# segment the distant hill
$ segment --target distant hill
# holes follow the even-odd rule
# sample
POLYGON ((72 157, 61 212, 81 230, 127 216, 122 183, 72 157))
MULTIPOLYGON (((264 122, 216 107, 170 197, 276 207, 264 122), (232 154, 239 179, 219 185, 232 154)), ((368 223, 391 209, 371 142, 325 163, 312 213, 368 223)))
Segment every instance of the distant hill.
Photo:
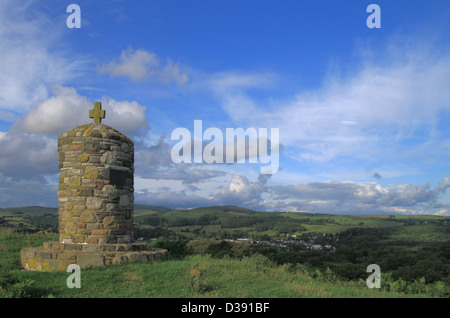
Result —
POLYGON ((134 207, 135 210, 148 210, 160 212, 169 212, 173 210, 173 209, 161 206, 146 205, 140 204, 135 204, 134 207))
POLYGON ((53 208, 37 206, 28 206, 26 207, 22 207, 0 208, 0 227, 12 228, 17 229, 22 231, 33 232, 41 231, 58 233, 58 208, 53 208))
POLYGON ((25 207, 16 207, 4 208, 0 208, 0 216, 9 215, 32 214, 36 215, 37 214, 43 215, 48 213, 53 214, 57 214, 58 212, 58 208, 45 207, 39 206, 27 206, 25 207))
MULTIPOLYGON (((390 215, 343 215, 294 212, 263 212, 232 205, 202 207, 190 209, 175 209, 159 206, 136 204, 134 208, 134 230, 136 238, 151 239, 159 238, 172 239, 188 239, 211 238, 232 239, 241 238, 264 239, 277 239, 293 237, 298 237, 305 234, 334 234, 354 228, 378 228, 383 227, 394 228, 423 225, 432 226, 445 226, 450 223, 450 217, 428 216, 390 215)), ((0 227, 16 228, 25 231, 35 231, 58 232, 58 209, 38 206, 30 206, 26 207, 0 208, 0 227)), ((432 235, 439 235, 439 231, 432 235)))

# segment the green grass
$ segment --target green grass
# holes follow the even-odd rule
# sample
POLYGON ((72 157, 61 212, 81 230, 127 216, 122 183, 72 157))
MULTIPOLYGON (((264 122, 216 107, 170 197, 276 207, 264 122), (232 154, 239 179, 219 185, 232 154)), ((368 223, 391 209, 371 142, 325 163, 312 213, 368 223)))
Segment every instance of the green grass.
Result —
MULTIPOLYGON (((439 296, 434 285, 428 287, 432 292, 426 294, 428 286, 420 286, 420 292, 408 295, 367 288, 362 280, 358 282, 347 282, 305 271, 293 271, 289 265, 277 266, 261 256, 220 259, 197 255, 181 260, 168 260, 150 264, 129 264, 92 269, 82 271, 82 289, 68 289, 65 282, 70 273, 51 273, 31 272, 20 270, 20 250, 25 247, 40 246, 46 241, 58 240, 58 234, 22 234, 0 226, 0 297, 193 297, 358 297, 426 297, 439 296)), ((444 244, 448 242, 450 231, 450 217, 386 215, 341 215, 258 212, 236 207, 209 207, 190 210, 174 210, 161 207, 145 206, 136 206, 135 215, 136 229, 151 229, 156 227, 142 222, 147 219, 158 218, 167 221, 163 227, 191 240, 213 236, 218 239, 217 233, 231 234, 235 237, 256 237, 266 234, 273 238, 286 237, 277 226, 287 224, 302 224, 307 230, 294 233, 298 235, 312 233, 313 239, 322 238, 322 233, 337 233, 354 228, 376 229, 384 236, 376 239, 383 244, 377 251, 390 247, 389 253, 406 248, 410 251, 423 253, 427 244, 444 244), (189 220, 176 227, 178 220, 189 220), (259 224, 269 224, 257 230, 259 224), (258 219, 256 224, 245 222, 258 219)), ((38 207, 0 209, 0 221, 3 227, 11 227, 22 220, 22 229, 40 230, 48 228, 53 214, 56 221, 57 210, 38 207)), ((346 253, 341 253, 342 262, 351 264, 346 253)), ((359 235, 367 240, 371 232, 366 231, 359 235)), ((350 236, 346 237, 353 244, 358 241, 350 236)), ((448 288, 444 285, 446 292, 440 294, 448 296, 448 288)), ((284 260, 288 259, 285 250, 282 255, 284 260)), ((305 258, 295 262, 306 264, 305 258)), ((397 290, 410 292, 400 286, 397 290)), ((389 286, 389 281, 385 279, 385 286, 389 286)), ((166 239, 173 240, 173 235, 166 239)), ((391 256, 389 260, 397 261, 391 256)), ((249 254, 237 253, 242 256, 249 254)))
POLYGON ((408 240, 410 241, 430 243, 435 242, 449 242, 450 228, 448 227, 437 226, 429 225, 414 225, 412 226, 408 226, 402 227, 395 229, 394 233, 391 237, 391 240, 408 240))
POLYGON ((53 273, 20 271, 15 273, 20 281, 32 282, 30 287, 41 297, 53 297, 64 298, 68 297, 85 298, 93 297, 106 298, 150 297, 167 298, 195 298, 200 297, 223 298, 256 298, 263 297, 272 298, 329 297, 402 297, 401 294, 366 288, 363 283, 357 284, 352 283, 338 284, 317 281, 302 273, 292 273, 285 267, 275 267, 262 256, 254 256, 240 260, 232 259, 214 259, 207 256, 196 255, 183 260, 174 260, 157 262, 152 264, 126 264, 94 269, 86 269, 81 272, 81 289, 71 289, 66 286, 68 273, 53 273))
POLYGON ((321 224, 317 225, 313 224, 303 224, 303 226, 308 230, 304 232, 300 232, 299 234, 304 233, 309 233, 313 232, 322 233, 330 233, 335 234, 353 227, 354 226, 348 226, 337 224, 321 224))
POLYGON ((258 255, 236 259, 226 258, 218 259, 205 255, 196 255, 180 260, 168 260, 147 264, 133 263, 81 270, 81 288, 67 288, 66 281, 70 274, 65 272, 46 272, 26 271, 20 269, 20 250, 25 247, 41 245, 43 242, 57 239, 57 234, 22 234, 7 230, 0 230, 0 297, 28 297, 87 298, 91 297, 110 298, 146 297, 179 298, 183 297, 252 298, 265 297, 269 298, 278 297, 288 298, 307 297, 403 297, 403 294, 367 288, 364 282, 328 282, 314 279, 304 272, 289 270, 289 266, 276 266, 265 257, 258 255))

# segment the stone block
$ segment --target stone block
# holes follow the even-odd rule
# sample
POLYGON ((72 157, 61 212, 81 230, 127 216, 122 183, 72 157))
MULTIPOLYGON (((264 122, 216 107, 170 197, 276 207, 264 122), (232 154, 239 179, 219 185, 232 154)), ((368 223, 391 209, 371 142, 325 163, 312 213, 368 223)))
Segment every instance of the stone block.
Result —
POLYGON ((96 218, 94 213, 90 211, 87 210, 83 212, 80 217, 80 222, 85 223, 92 223, 96 222, 96 218))
POLYGON ((65 250, 68 251, 81 251, 83 246, 79 244, 66 244, 65 246, 65 250))
POLYGON ((89 166, 85 168, 85 178, 94 179, 98 178, 100 174, 98 168, 94 166, 89 166))
POLYGON ((92 230, 92 235, 97 236, 106 236, 111 234, 111 230, 109 229, 99 229, 95 230, 92 230))
POLYGON ((86 141, 85 143, 84 141, 83 148, 84 146, 83 150, 87 152, 91 152, 95 153, 99 151, 99 142, 97 141, 86 141))
POLYGON ((77 161, 81 163, 84 163, 89 161, 90 157, 88 154, 84 153, 82 154, 77 157, 77 161))
POLYGON ((75 205, 74 206, 74 211, 79 212, 84 212, 82 211, 86 210, 86 206, 83 204, 77 204, 75 205))
POLYGON ((117 237, 113 235, 107 235, 109 236, 105 236, 105 243, 108 244, 116 244, 117 242, 117 237))
POLYGON ((63 251, 64 249, 64 244, 58 242, 56 243, 51 245, 51 250, 54 251, 63 251))
POLYGON ((108 195, 112 195, 114 194, 114 190, 115 190, 113 185, 108 184, 103 186, 102 191, 103 193, 108 195))
MULTIPOLYGON (((87 225, 87 229, 95 230, 100 228, 100 224, 96 223, 88 223, 87 225)), ((98 213, 96 213, 96 218, 98 215, 98 213)))
MULTIPOLYGON (((77 196, 88 197, 92 197, 93 195, 93 189, 87 189, 79 188, 81 189, 77 189, 77 196)), ((85 180, 82 180, 82 183, 85 184, 85 180)))
POLYGON ((30 258, 35 258, 36 256, 36 248, 25 248, 21 250, 21 258, 22 260, 26 259, 26 260, 30 258))
POLYGON ((128 257, 129 261, 136 262, 144 262, 148 261, 148 257, 146 253, 142 252, 130 252, 129 254, 128 252, 128 257))
POLYGON ((52 253, 50 251, 42 250, 38 250, 36 254, 36 258, 40 259, 44 259, 47 260, 52 259, 52 253))
POLYGON ((78 187, 81 185, 81 178, 78 176, 73 176, 67 179, 70 179, 65 183, 68 183, 69 187, 73 188, 78 187))
POLYGON ((71 260, 76 261, 77 259, 77 257, 75 253, 65 253, 61 252, 56 254, 56 260, 71 260))
POLYGON ((111 212, 115 210, 116 208, 116 204, 112 203, 107 203, 106 206, 106 211, 111 212))
POLYGON ((107 216, 103 218, 103 224, 104 228, 109 229, 113 229, 117 227, 117 222, 113 216, 107 216))
POLYGON ((98 238, 87 237, 85 241, 88 244, 98 244, 98 238))
POLYGON ((72 235, 72 239, 73 243, 84 243, 86 238, 86 235, 76 234, 77 235, 72 235))
POLYGON ((81 254, 77 254, 77 263, 82 269, 85 268, 100 266, 104 265, 104 255, 100 254, 85 253, 81 254))
POLYGON ((123 207, 128 206, 130 202, 128 195, 121 195, 120 198, 119 205, 123 207))
MULTIPOLYGON (((83 252, 100 252, 104 249, 102 249, 102 245, 95 243, 91 244, 87 244, 83 246, 83 252)), ((95 238, 88 238, 90 239, 94 239, 95 238)), ((98 239, 95 239, 96 240, 98 241, 98 239)))
POLYGON ((83 146, 80 144, 73 144, 69 145, 69 150, 72 151, 81 151, 83 150, 83 146))
POLYGON ((44 242, 43 244, 43 248, 49 250, 53 250, 52 246, 55 245, 59 245, 59 242, 44 242))
POLYGON ((111 151, 107 151, 101 156, 100 161, 102 164, 111 165, 115 164, 116 162, 116 157, 115 152, 111 151))
POLYGON ((102 200, 96 197, 88 197, 86 200, 86 205, 88 209, 95 210, 100 210, 102 207, 102 200))
POLYGON ((65 233, 65 234, 70 235, 76 234, 77 232, 77 228, 75 224, 71 222, 67 222, 64 229, 65 233))

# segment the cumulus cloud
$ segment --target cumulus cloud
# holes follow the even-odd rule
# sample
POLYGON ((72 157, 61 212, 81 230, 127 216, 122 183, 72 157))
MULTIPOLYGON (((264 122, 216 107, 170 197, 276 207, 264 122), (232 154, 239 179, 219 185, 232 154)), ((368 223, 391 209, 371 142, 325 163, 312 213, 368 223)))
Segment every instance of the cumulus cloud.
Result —
POLYGON ((320 182, 314 182, 291 185, 277 185, 269 187, 269 191, 275 194, 274 199, 278 203, 277 207, 285 210, 288 207, 294 210, 299 210, 322 213, 350 213, 354 214, 375 213, 425 213, 432 214, 437 213, 444 214, 442 206, 439 202, 439 198, 443 195, 450 186, 450 179, 446 176, 443 181, 436 187, 432 189, 428 184, 418 186, 409 184, 393 185, 384 187, 374 182, 363 183, 338 181, 320 182))
POLYGON ((101 99, 103 107, 101 107, 107 111, 107 114, 104 123, 111 126, 127 135, 143 135, 150 129, 146 115, 146 107, 135 101, 117 101, 109 97, 104 97, 101 99))
POLYGON ((163 134, 155 144, 148 146, 137 143, 138 149, 136 153, 135 170, 138 178, 149 180, 159 180, 179 183, 185 190, 166 189, 156 189, 154 184, 151 189, 143 184, 137 192, 137 201, 150 204, 160 204, 172 207, 192 208, 207 205, 239 205, 251 208, 265 209, 263 196, 267 189, 266 185, 272 175, 261 175, 254 181, 249 181, 247 177, 240 175, 233 176, 226 186, 220 186, 230 173, 222 169, 221 165, 195 164, 174 164, 170 154, 172 149, 163 134))
MULTIPOLYGON (((60 85, 53 86, 53 96, 33 105, 28 113, 19 118, 12 128, 12 132, 38 133, 48 135, 58 135, 68 130, 83 124, 91 122, 88 116, 88 110, 93 108, 93 102, 87 98, 78 94, 74 88, 66 87, 60 85)), ((146 108, 134 101, 117 101, 109 97, 104 97, 100 100, 102 103, 102 107, 106 112, 106 117, 102 122, 115 128, 127 135, 137 135, 145 133, 149 128, 146 116, 146 108)))
POLYGON ((145 189, 141 190, 136 193, 136 202, 140 202, 155 205, 162 205, 174 208, 192 208, 204 206, 221 205, 232 205, 243 206, 249 208, 266 210, 267 206, 262 196, 263 196, 266 190, 266 184, 270 176, 264 176, 254 181, 250 181, 244 176, 238 175, 234 175, 229 182, 227 186, 221 187, 211 187, 210 195, 201 195, 192 192, 201 190, 196 187, 193 189, 191 184, 187 185, 185 190, 162 189, 150 190, 145 189))
POLYGON ((135 156, 135 170, 139 177, 150 179, 163 180, 178 180, 185 184, 190 185, 210 179, 225 175, 226 173, 217 169, 211 169, 205 165, 175 164, 172 160, 171 155, 172 147, 167 143, 165 135, 161 135, 157 143, 149 146, 142 143, 137 144, 135 156))
POLYGON ((244 176, 234 175, 231 180, 228 187, 220 187, 214 190, 209 197, 210 201, 217 205, 236 205, 256 209, 267 209, 267 206, 263 196, 267 189, 266 185, 271 175, 262 175, 255 181, 250 181, 244 176))
POLYGON ((119 62, 113 61, 97 68, 100 74, 107 74, 113 77, 119 76, 128 77, 135 82, 147 80, 150 76, 155 74, 154 68, 155 69, 160 66, 159 60, 156 54, 148 52, 142 49, 134 51, 131 48, 121 52, 119 62))
POLYGON ((143 49, 133 50, 131 47, 126 50, 122 51, 120 56, 119 61, 112 61, 106 64, 97 67, 98 74, 106 74, 112 77, 126 77, 135 82, 144 82, 151 78, 157 78, 165 82, 171 82, 173 81, 181 85, 185 84, 188 80, 187 74, 181 71, 180 64, 174 62, 168 58, 165 66, 161 65, 160 59, 155 53, 147 51, 143 49))
POLYGON ((135 165, 137 171, 141 171, 140 174, 145 176, 148 171, 152 171, 160 169, 164 169, 172 164, 172 160, 170 155, 171 151, 171 147, 166 141, 165 135, 161 135, 158 140, 156 144, 147 145, 143 143, 137 143, 135 153, 136 158, 135 165))
POLYGON ((57 189, 57 185, 38 180, 15 180, 13 181, 6 177, 3 181, 0 178, 0 207, 12 207, 35 206, 58 207, 57 189))
POLYGON ((43 181, 45 175, 53 174, 57 173, 57 161, 56 157, 57 141, 39 134, 22 134, 16 135, 8 133, 0 133, 0 170, 4 176, 13 180, 39 180, 43 181))
POLYGON ((38 133, 48 135, 57 135, 81 124, 87 121, 87 111, 90 105, 89 100, 85 97, 78 95, 74 88, 69 88, 58 85, 53 86, 53 96, 33 105, 28 113, 25 113, 15 124, 11 131, 18 131, 26 133, 38 133))
MULTIPOLYGON (((79 125, 91 122, 88 116, 88 109, 92 108, 93 102, 87 98, 78 94, 75 89, 57 85, 53 87, 53 96, 33 105, 30 111, 19 117, 8 132, 0 132, 0 167, 2 183, 0 187, 3 198, 13 198, 18 184, 24 185, 21 197, 27 202, 31 197, 35 198, 36 202, 42 202, 33 191, 31 184, 41 184, 34 189, 42 189, 43 194, 51 185, 48 180, 58 173, 57 152, 57 143, 56 136, 79 125)), ((134 136, 146 133, 149 128, 145 114, 146 108, 136 102, 118 101, 105 96, 101 101, 107 113, 107 118, 104 123, 112 126, 128 136, 134 136)))

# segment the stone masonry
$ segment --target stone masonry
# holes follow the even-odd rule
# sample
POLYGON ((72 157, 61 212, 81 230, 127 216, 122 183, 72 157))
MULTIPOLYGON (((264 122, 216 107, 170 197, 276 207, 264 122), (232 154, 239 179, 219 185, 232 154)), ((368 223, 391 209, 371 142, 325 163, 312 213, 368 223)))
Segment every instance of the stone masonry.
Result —
POLYGON ((58 155, 60 170, 60 178, 58 195, 59 207, 60 243, 88 243, 92 244, 105 243, 131 243, 133 235, 133 160, 134 146, 132 141, 117 131, 102 124, 86 124, 71 130, 58 137, 58 155))
POLYGON ((121 263, 125 261, 151 261, 162 257, 166 254, 165 250, 148 248, 145 243, 133 243, 133 221, 134 191, 133 186, 134 164, 134 142, 116 130, 101 123, 101 119, 105 117, 105 111, 101 109, 101 104, 96 102, 93 109, 89 111, 90 117, 94 119, 94 123, 82 125, 58 136, 59 185, 58 190, 59 216, 59 242, 46 242, 42 247, 26 248, 21 251, 22 268, 37 270, 65 270, 69 264, 77 264, 82 268, 121 263))

